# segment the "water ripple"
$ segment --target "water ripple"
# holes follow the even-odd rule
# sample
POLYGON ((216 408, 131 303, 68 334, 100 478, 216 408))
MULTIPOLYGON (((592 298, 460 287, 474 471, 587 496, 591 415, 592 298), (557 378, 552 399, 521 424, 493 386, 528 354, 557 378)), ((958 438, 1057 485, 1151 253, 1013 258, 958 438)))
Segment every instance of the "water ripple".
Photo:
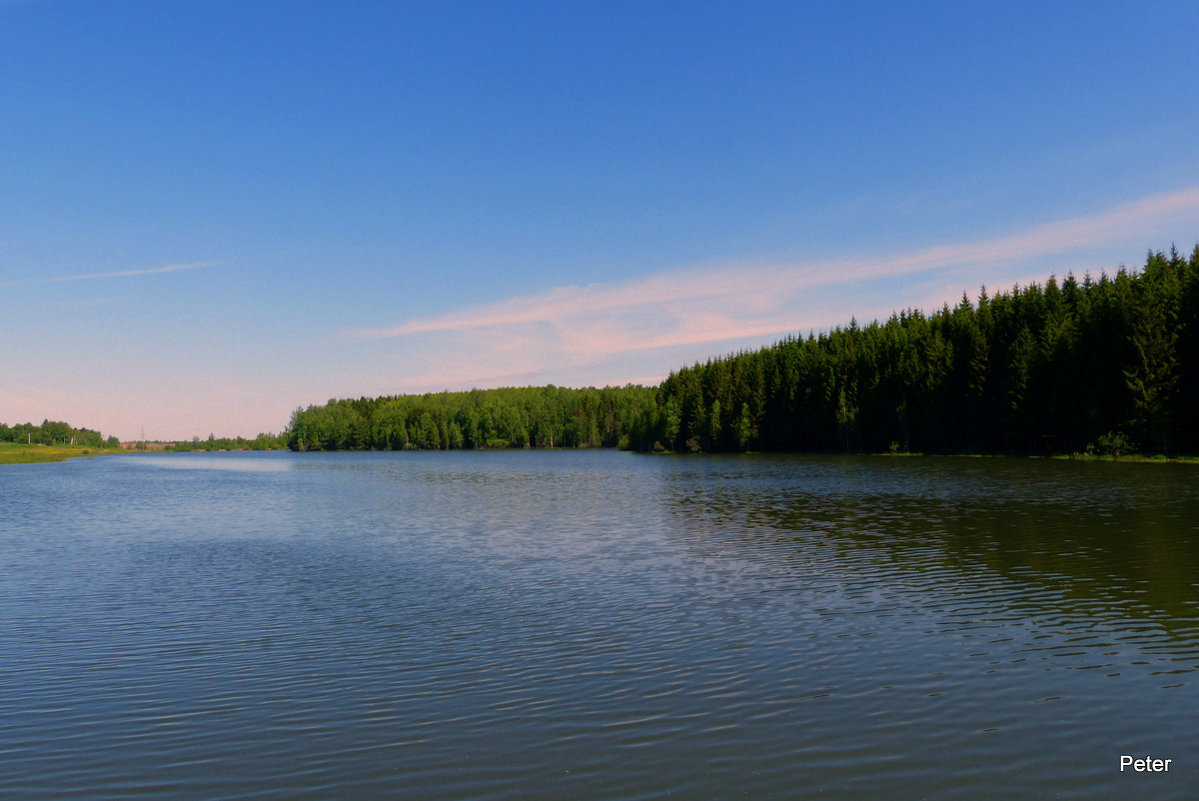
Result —
MULTIPOLYGON (((305 798, 720 798, 731 797, 1116 798, 1128 794, 1113 766, 1120 753, 1186 753, 1199 666, 1199 501, 1191 474, 1065 463, 811 458, 650 459, 610 453, 497 453, 276 455, 263 464, 203 456, 97 460, 0 473, 0 489, 13 510, 0 528, 0 794, 16 797, 305 798)), ((1154 798, 1187 798, 1197 775, 1188 767, 1149 788, 1154 798)))

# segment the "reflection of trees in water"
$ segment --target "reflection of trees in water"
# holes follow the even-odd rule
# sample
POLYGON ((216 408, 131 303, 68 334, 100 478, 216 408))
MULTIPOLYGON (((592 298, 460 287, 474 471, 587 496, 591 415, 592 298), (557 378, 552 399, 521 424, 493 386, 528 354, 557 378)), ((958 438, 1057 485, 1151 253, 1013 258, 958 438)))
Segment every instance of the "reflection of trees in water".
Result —
POLYGON ((1120 640, 1130 638, 1143 646, 1154 633, 1168 635, 1172 654, 1199 669, 1199 495, 1194 488, 1199 475, 1189 466, 1087 464, 1019 460, 802 458, 727 460, 723 466, 684 472, 671 481, 671 509, 696 547, 738 557, 766 571, 786 570, 821 587, 834 580, 853 594, 866 587, 963 621, 973 618, 1009 623, 1035 621, 1041 629, 1120 640))

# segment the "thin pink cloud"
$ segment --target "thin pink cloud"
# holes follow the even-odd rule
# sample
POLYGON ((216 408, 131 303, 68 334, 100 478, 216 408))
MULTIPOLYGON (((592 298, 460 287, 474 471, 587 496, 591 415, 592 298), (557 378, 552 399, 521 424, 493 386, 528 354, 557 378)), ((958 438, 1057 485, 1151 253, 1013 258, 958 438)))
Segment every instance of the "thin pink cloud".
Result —
POLYGON ((443 381, 445 386, 494 385, 495 380, 560 372, 586 373, 587 366, 611 362, 621 355, 644 362, 623 371, 655 369, 643 359, 655 352, 675 357, 693 347, 718 348, 756 340, 764 344, 787 334, 846 323, 852 314, 886 316, 894 309, 918 306, 917 301, 954 302, 965 287, 976 291, 979 282, 1009 284, 1013 265, 1022 279, 1037 259, 1075 254, 1139 237, 1168 225, 1185 225, 1199 210, 1198 187, 1141 199, 1101 213, 1049 223, 1001 237, 937 246, 897 257, 774 264, 735 264, 671 270, 621 283, 557 287, 534 295, 515 297, 436 317, 412 319, 398 325, 347 332, 357 340, 419 339, 422 352, 436 354, 437 375, 412 374, 409 381, 423 386, 443 381), (870 281, 910 278, 916 297, 863 299, 870 281))

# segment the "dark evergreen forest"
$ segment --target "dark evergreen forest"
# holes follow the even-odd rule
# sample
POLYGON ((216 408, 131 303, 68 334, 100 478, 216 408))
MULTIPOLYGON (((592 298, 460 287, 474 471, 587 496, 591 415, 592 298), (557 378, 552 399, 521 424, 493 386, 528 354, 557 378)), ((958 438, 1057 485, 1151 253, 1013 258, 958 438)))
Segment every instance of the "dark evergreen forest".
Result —
POLYGON ((631 386, 604 389, 522 388, 336 401, 295 412, 287 434, 291 449, 541 447, 616 446, 629 449, 704 452, 773 451, 1049 453, 1199 453, 1199 249, 1186 260, 1175 251, 1150 253, 1143 269, 1079 280, 1072 276, 977 297, 927 315, 914 309, 894 314, 889 320, 790 338, 755 351, 746 351, 675 371, 657 388, 631 386))

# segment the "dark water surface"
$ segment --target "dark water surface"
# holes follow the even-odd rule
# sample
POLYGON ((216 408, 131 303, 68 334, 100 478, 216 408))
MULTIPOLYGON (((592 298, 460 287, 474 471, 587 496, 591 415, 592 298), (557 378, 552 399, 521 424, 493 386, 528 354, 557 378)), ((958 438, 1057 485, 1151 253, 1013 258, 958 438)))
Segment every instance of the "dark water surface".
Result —
POLYGON ((134 455, 0 468, 0 795, 17 798, 767 798, 1199 798, 1199 466, 964 459, 755 457, 654 458, 610 452, 134 455), (1168 773, 1120 772, 1120 754, 1172 758, 1168 773))

